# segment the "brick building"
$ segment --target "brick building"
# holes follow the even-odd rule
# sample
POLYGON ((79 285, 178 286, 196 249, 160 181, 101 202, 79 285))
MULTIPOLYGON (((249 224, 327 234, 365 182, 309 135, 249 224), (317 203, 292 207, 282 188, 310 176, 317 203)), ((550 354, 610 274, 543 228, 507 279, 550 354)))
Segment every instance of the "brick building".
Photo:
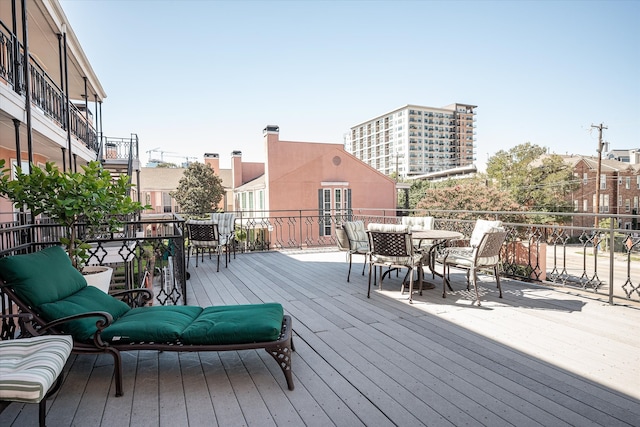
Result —
MULTIPOLYGON (((571 194, 571 198, 575 212, 586 213, 595 213, 596 197, 596 186, 599 186, 599 213, 608 213, 614 215, 638 215, 640 200, 640 163, 632 163, 609 159, 602 159, 600 177, 597 176, 598 158, 586 156, 562 156, 566 162, 572 164, 574 176, 580 183, 580 187, 571 194)), ((640 229, 638 218, 620 218, 617 227, 627 229, 640 229)), ((593 224, 593 219, 586 217, 575 217, 574 226, 588 226, 593 224)))

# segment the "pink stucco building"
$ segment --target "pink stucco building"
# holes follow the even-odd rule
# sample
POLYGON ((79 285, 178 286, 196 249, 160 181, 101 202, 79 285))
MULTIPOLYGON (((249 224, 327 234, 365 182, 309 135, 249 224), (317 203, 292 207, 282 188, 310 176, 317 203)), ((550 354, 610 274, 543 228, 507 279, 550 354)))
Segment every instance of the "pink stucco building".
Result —
POLYGON ((280 141, 279 136, 279 128, 275 126, 267 126, 264 130, 265 156, 266 208, 270 210, 293 209, 305 209, 316 210, 328 207, 332 209, 379 208, 394 210, 396 205, 395 181, 379 172, 345 151, 342 144, 317 143, 293 141, 280 141))
MULTIPOLYGON (((226 194, 217 209, 236 212, 237 224, 246 228, 251 238, 279 246, 287 246, 289 241, 306 241, 312 244, 322 242, 333 235, 336 222, 349 218, 352 213, 358 213, 362 209, 396 212, 396 184, 394 180, 372 168, 346 151, 342 144, 293 141, 280 141, 278 126, 267 126, 263 131, 265 162, 244 162, 240 151, 232 151, 231 156, 231 169, 221 169, 219 155, 215 153, 204 154, 204 163, 209 164, 222 179, 226 194)), ((169 192, 176 188, 184 169, 165 169, 141 168, 141 190, 146 202, 154 206, 156 213, 174 211, 175 203, 168 196, 169 192)))
POLYGON ((303 235, 291 240, 304 241, 314 241, 325 236, 332 236, 336 221, 346 218, 355 210, 372 208, 392 211, 396 210, 396 194, 395 181, 372 168, 347 152, 341 144, 288 141, 279 140, 279 126, 267 126, 263 132, 266 160, 263 167, 263 174, 257 175, 257 169, 252 169, 253 173, 247 174, 243 169, 247 166, 238 158, 232 162, 233 176, 246 176, 241 185, 234 184, 235 209, 243 216, 262 217, 271 225, 267 229, 272 234, 271 241, 276 245, 286 246, 290 233, 299 233, 303 235), (299 223, 305 221, 304 227, 299 223), (243 170, 237 171, 237 166, 243 170))

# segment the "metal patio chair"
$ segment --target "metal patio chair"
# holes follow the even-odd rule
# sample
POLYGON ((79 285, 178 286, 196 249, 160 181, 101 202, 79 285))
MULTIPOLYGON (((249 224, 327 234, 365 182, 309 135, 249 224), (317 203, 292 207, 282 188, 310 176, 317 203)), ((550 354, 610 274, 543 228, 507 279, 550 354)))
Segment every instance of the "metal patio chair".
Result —
POLYGON ((209 257, 211 260, 211 252, 215 251, 217 255, 217 270, 219 273, 220 259, 220 254, 222 250, 222 246, 220 243, 220 238, 218 230, 218 226, 213 220, 187 220, 186 223, 188 234, 188 246, 187 269, 188 267, 192 249, 195 249, 196 259, 196 267, 198 267, 198 256, 199 252, 204 262, 204 252, 209 251, 209 257))
POLYGON ((356 221, 352 221, 344 222, 342 225, 347 237, 349 248, 347 254, 349 265, 347 280, 349 283, 353 255, 364 255, 364 261, 362 275, 364 275, 370 249, 369 239, 363 221, 358 220, 356 221))
MULTIPOLYGON (((418 270, 422 268, 422 253, 415 251, 413 246, 412 237, 408 226, 385 224, 369 224, 368 233, 371 250, 369 254, 369 280, 367 297, 370 298, 372 271, 375 283, 376 279, 376 268, 377 266, 380 274, 379 287, 381 290, 383 277, 382 272, 382 267, 386 267, 390 270, 395 269, 407 268, 409 279, 409 302, 412 303, 413 285, 413 276, 414 271, 418 273, 419 287, 420 292, 422 292, 422 273, 418 270)), ((402 290, 404 291, 404 280, 402 290)))
POLYGON ((488 231, 483 234, 478 245, 465 248, 457 247, 451 247, 447 248, 442 252, 440 261, 443 266, 443 298, 446 298, 446 287, 450 285, 448 274, 451 267, 467 270, 467 289, 470 290, 470 282, 472 282, 475 290, 478 306, 481 305, 478 289, 477 280, 477 270, 482 269, 489 268, 493 269, 496 280, 500 298, 502 298, 502 292, 498 270, 500 259, 500 251, 507 235, 507 231, 488 231))

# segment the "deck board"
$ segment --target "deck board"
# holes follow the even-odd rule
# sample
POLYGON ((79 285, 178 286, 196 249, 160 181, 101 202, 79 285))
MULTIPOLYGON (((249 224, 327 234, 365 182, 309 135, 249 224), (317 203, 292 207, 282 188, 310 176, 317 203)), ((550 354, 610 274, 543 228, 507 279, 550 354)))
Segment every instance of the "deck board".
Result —
MULTIPOLYGON (((191 305, 281 302, 293 321, 295 351, 292 362, 295 391, 289 391, 280 368, 265 350, 188 353, 135 351, 123 352, 124 396, 115 398, 111 356, 74 355, 69 360, 65 382, 48 406, 47 425, 58 426, 240 426, 402 426, 415 425, 444 426, 473 425, 500 426, 638 426, 640 417, 640 306, 608 306, 604 295, 557 289, 503 279, 504 299, 499 299, 493 277, 480 275, 481 307, 471 305, 476 295, 467 291, 464 273, 452 270, 453 290, 443 300, 441 282, 425 277, 438 286, 414 297, 414 304, 408 304, 408 294, 400 295, 401 275, 385 278, 382 291, 374 287, 370 300, 366 296, 368 276, 362 274, 362 259, 354 259, 350 283, 346 281, 348 265, 341 251, 299 251, 239 254, 217 273, 214 260, 190 264, 186 298, 191 305)), ((37 405, 11 404, 0 416, 0 425, 15 426, 33 425, 37 420, 37 405)))

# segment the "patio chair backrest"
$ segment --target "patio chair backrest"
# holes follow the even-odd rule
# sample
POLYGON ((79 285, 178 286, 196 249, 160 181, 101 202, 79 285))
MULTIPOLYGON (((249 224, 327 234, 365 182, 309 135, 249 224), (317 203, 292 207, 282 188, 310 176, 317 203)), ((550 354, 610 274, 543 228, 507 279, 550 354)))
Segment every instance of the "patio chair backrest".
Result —
POLYGON ((501 249, 506 237, 507 233, 506 231, 489 231, 484 234, 477 249, 475 261, 475 266, 477 267, 492 266, 498 264, 501 249))
POLYGON ((409 264, 413 254, 413 246, 409 226, 405 225, 387 224, 377 224, 373 223, 368 225, 368 231, 370 242, 372 257, 387 257, 396 258, 395 263, 402 264, 409 264))
POLYGON ((219 236, 218 225, 214 222, 210 220, 187 220, 186 222, 189 240, 189 244, 198 247, 214 247, 218 245, 220 240, 219 236))
POLYGON ((342 225, 338 225, 335 230, 336 240, 338 248, 341 251, 349 251, 350 247, 349 246, 349 240, 346 232, 343 226, 342 225))
POLYGON ((402 225, 408 225, 411 231, 433 230, 434 224, 434 216, 404 216, 401 220, 402 225))
POLYGON ((470 247, 477 247, 480 243, 485 233, 491 231, 502 231, 502 221, 496 220, 494 221, 488 220, 479 219, 477 220, 470 238, 470 247))
POLYGON ((235 226, 235 213, 211 213, 211 219, 218 224, 218 230, 221 236, 227 236, 234 232, 235 226))
POLYGON ((350 221, 343 223, 344 231, 345 229, 349 242, 350 250, 359 253, 367 252, 369 249, 369 240, 367 236, 365 227, 363 221, 359 220, 355 221, 350 221))

